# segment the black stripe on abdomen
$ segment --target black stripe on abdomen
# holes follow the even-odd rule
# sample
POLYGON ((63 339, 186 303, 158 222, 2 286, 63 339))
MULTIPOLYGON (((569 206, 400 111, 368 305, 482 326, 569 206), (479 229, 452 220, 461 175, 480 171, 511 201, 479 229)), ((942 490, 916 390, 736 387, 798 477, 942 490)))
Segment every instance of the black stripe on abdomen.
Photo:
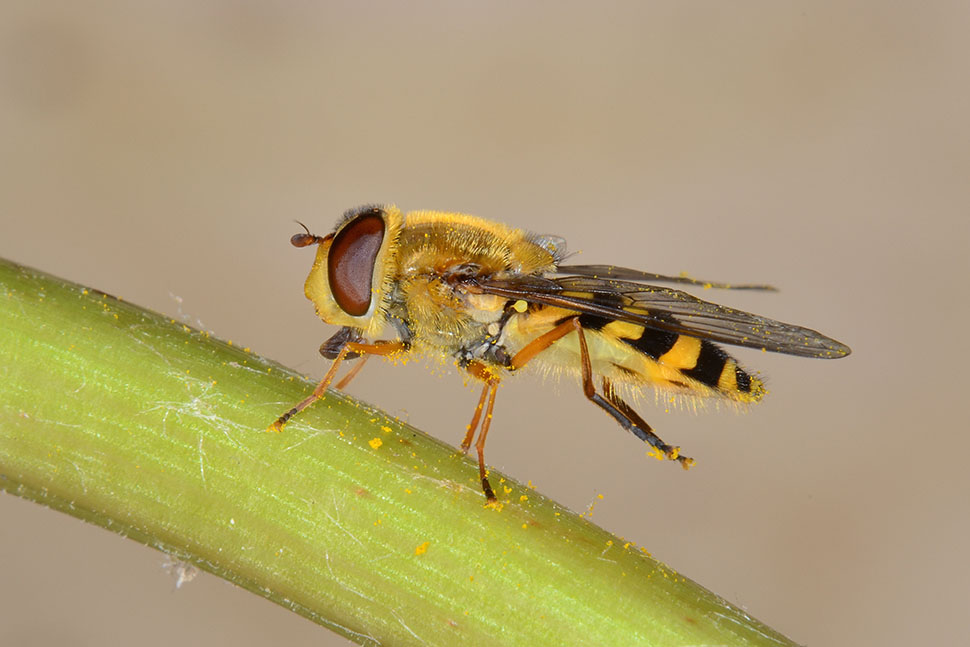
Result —
POLYGON ((587 330, 600 330, 613 321, 613 319, 593 314, 586 313, 579 316, 579 322, 582 327, 587 330))
MULTIPOLYGON (((681 370, 683 374, 697 380, 706 385, 716 388, 729 357, 724 351, 714 344, 702 339, 700 352, 694 368, 681 370)), ((739 387, 741 381, 739 377, 739 387)))
POLYGON ((657 359, 671 349, 679 337, 677 333, 645 328, 643 332, 639 338, 633 340, 625 339, 624 341, 653 359, 657 359))

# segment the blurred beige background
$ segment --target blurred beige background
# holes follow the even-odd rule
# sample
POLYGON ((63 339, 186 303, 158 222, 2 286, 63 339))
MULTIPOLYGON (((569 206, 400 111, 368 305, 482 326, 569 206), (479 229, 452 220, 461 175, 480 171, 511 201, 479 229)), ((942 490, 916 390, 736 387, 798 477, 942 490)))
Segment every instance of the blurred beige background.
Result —
MULTIPOLYGON (((0 5, 0 255, 115 294, 187 321, 317 377, 326 366, 315 349, 333 331, 319 322, 301 292, 310 257, 287 245, 298 218, 323 234, 345 208, 369 201, 393 201, 405 209, 459 210, 566 237, 583 262, 603 262, 729 281, 766 281, 782 287, 780 294, 717 294, 720 301, 819 329, 853 346, 851 358, 830 363, 738 350, 740 361, 770 378, 771 396, 747 414, 665 412, 648 397, 639 409, 665 438, 699 460, 690 474, 645 458, 645 448, 584 399, 576 385, 517 380, 503 388, 489 445, 489 462, 578 511, 602 494, 593 518, 801 643, 813 645, 954 645, 968 642, 970 491, 966 395, 970 173, 970 9, 966 3, 633 2, 604 4, 269 2, 5 2, 0 5)), ((11 496, 0 495, 0 645, 345 645, 344 639, 206 574, 177 591, 159 553, 11 496)), ((457 446, 478 395, 457 377, 373 363, 351 391, 457 446)))

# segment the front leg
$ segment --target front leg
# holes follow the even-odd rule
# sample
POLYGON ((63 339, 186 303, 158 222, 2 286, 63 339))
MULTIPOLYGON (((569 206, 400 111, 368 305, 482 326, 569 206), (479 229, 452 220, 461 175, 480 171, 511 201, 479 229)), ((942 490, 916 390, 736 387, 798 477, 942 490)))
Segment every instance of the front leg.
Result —
MULTIPOLYGON (((329 370, 314 390, 312 394, 282 415, 267 429, 270 431, 281 432, 284 426, 292 417, 324 396, 327 388, 332 381, 340 364, 348 355, 361 356, 375 355, 386 356, 407 350, 408 344, 402 341, 379 341, 372 343, 367 343, 352 341, 347 341, 337 354, 329 370)), ((341 383, 341 387, 349 380, 345 379, 341 383)))

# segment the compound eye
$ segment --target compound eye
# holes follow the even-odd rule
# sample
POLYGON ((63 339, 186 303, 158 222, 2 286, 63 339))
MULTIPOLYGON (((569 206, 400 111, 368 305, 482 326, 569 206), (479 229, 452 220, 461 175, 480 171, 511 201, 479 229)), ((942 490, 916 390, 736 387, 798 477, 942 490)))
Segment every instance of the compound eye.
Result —
POLYGON ((382 243, 385 231, 385 223, 379 212, 375 210, 359 215, 336 234, 328 254, 328 274, 330 289, 339 307, 352 316, 361 316, 367 313, 372 299, 372 283, 376 259, 382 243))

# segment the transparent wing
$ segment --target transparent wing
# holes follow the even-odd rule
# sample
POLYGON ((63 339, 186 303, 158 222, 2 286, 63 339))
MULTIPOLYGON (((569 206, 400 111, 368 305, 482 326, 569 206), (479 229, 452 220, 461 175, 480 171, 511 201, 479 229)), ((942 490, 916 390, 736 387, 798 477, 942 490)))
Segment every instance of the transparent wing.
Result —
POLYGON ((778 291, 775 287, 763 284, 735 284, 695 279, 685 275, 677 276, 671 276, 645 272, 622 267, 607 265, 559 265, 558 273, 602 279, 612 279, 630 281, 649 281, 667 283, 687 284, 707 288, 747 290, 778 291))
POLYGON ((500 278, 476 277, 468 280, 467 284, 471 289, 512 299, 518 299, 639 324, 651 328, 734 345, 805 357, 822 358, 836 358, 848 355, 851 351, 847 346, 816 331, 705 301, 679 290, 616 280, 577 276, 554 278, 524 275, 500 278))

